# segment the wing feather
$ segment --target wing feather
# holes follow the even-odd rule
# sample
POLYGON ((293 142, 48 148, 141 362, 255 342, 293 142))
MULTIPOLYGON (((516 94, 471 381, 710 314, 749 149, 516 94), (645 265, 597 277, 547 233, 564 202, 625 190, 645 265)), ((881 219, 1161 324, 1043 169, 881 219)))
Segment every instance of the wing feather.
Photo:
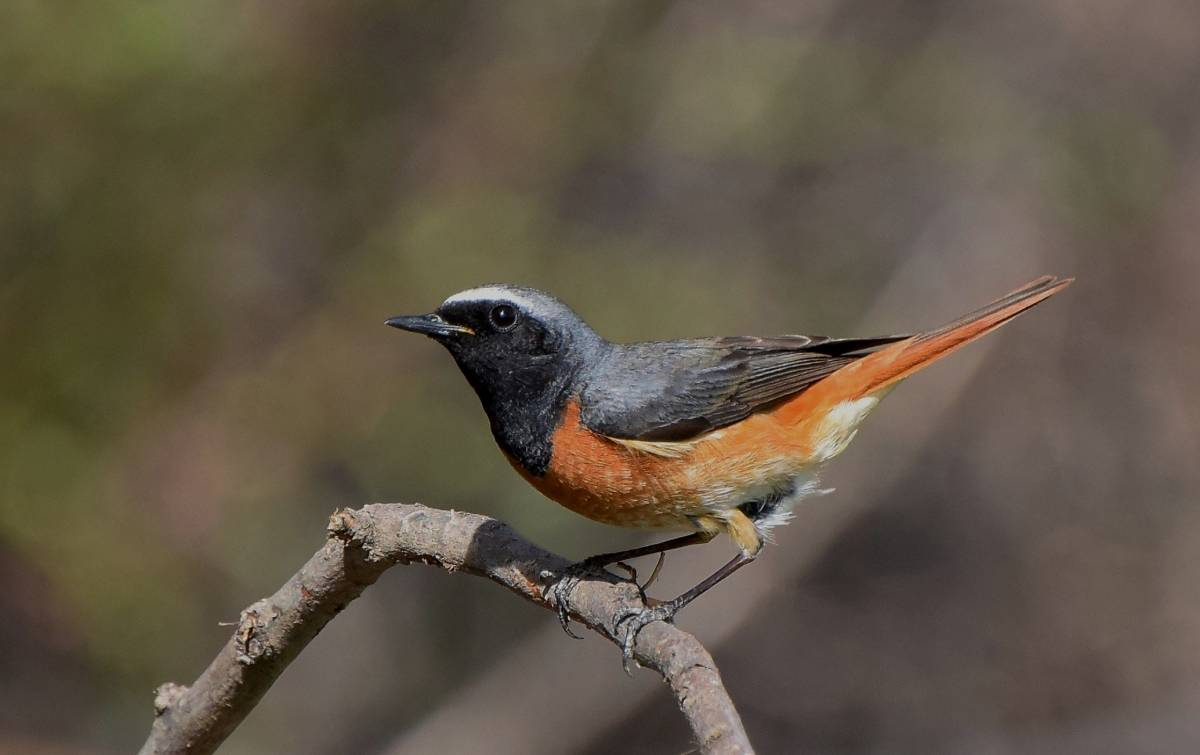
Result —
POLYGON ((908 336, 850 339, 790 335, 771 337, 740 337, 619 345, 589 375, 581 395, 581 418, 587 428, 620 442, 634 450, 672 458, 686 454, 691 449, 677 447, 706 433, 734 423, 797 394, 843 367, 877 349, 908 336))

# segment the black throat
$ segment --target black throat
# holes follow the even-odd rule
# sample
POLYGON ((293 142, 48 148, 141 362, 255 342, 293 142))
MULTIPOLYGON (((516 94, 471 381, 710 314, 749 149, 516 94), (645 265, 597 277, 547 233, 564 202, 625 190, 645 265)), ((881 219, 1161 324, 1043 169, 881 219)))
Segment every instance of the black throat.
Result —
POLYGON ((534 476, 543 476, 549 467, 553 452, 553 436, 562 419, 567 402, 575 392, 573 388, 575 370, 557 360, 548 360, 541 364, 531 364, 508 374, 474 369, 460 361, 460 367, 476 392, 489 419, 492 432, 500 448, 534 476))

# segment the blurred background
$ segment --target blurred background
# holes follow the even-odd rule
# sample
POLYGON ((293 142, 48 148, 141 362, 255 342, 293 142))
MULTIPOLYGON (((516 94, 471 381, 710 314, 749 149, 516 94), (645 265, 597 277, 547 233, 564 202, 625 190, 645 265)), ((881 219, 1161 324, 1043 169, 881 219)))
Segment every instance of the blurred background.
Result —
MULTIPOLYGON (((1200 338, 1200 7, 1184 0, 689 2, 161 2, 12 0, 0 13, 0 752, 132 752, 149 731, 153 687, 168 680, 190 684, 225 641, 240 609, 277 588, 322 542, 329 512, 374 501, 415 501, 502 517, 539 544, 572 558, 639 543, 639 536, 581 520, 529 490, 496 451, 475 397, 437 344, 383 327, 386 316, 427 311, 455 291, 488 281, 514 282, 552 290, 614 340, 750 333, 882 334, 938 325, 1044 272, 1079 277, 1072 289, 895 391, 823 480, 837 492, 808 502, 759 561, 682 613, 678 623, 708 644, 761 752, 884 753, 1181 753, 1200 749, 1200 338)), ((653 673, 626 678, 611 644, 569 641, 550 614, 481 581, 414 566, 392 570, 315 640, 226 744, 225 753, 680 752, 690 747, 681 718, 653 673)), ((669 558, 656 594, 668 598, 728 558, 722 541, 669 558)))

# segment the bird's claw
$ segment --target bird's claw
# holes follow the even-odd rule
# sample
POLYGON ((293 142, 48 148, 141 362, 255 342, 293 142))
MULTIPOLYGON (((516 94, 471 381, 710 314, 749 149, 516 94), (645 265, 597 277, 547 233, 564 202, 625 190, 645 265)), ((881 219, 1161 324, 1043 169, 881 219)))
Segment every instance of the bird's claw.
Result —
POLYGON ((566 634, 575 639, 582 639, 582 637, 573 632, 570 626, 569 605, 568 601, 570 595, 578 584, 581 577, 568 571, 558 580, 547 586, 544 592, 544 598, 554 603, 560 624, 566 634))
POLYGON ((632 666, 638 665, 634 655, 634 649, 637 637, 642 628, 656 621, 671 622, 675 614, 679 608, 674 601, 668 601, 625 612, 613 623, 622 651, 622 666, 627 674, 632 675, 632 666))
MULTIPOLYGON (((663 561, 661 553, 660 557, 646 584, 638 584, 638 570, 624 562, 606 563, 590 558, 570 565, 552 582, 544 589, 543 598, 553 603, 563 630, 572 638, 583 639, 570 628, 570 596, 585 578, 614 578, 632 584, 638 591, 643 603, 641 609, 631 609, 624 612, 614 621, 614 632, 622 650, 622 665, 627 674, 632 675, 632 669, 636 662, 634 658, 634 648, 638 633, 647 625, 655 621, 670 622, 681 606, 674 601, 658 602, 647 596, 645 590, 658 577, 663 561), (607 570, 607 566, 617 567, 626 572, 628 577, 620 577, 607 570)), ((552 579, 556 574, 548 571, 541 574, 544 579, 552 579)))
MULTIPOLYGON (((561 627, 573 639, 584 639, 570 629, 570 596, 585 577, 612 577, 637 584, 637 571, 631 566, 622 562, 611 564, 627 572, 629 576, 625 578, 614 575, 605 568, 606 564, 599 563, 589 558, 571 565, 566 568, 558 580, 548 585, 543 592, 543 598, 554 603, 561 627)), ((554 577, 553 573, 544 572, 543 577, 554 577)))

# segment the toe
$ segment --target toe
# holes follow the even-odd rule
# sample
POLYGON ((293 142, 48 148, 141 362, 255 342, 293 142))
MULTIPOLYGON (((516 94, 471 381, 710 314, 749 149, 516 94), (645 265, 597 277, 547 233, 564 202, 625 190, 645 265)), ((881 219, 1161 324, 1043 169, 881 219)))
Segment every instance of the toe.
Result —
POLYGON ((579 635, 573 632, 570 627, 570 596, 581 581, 575 572, 574 567, 569 567, 565 574, 555 582, 547 586, 543 593, 543 597, 554 606, 561 626, 566 634, 575 639, 584 639, 579 635))
POLYGON ((622 661, 625 672, 631 674, 633 665, 637 665, 634 653, 637 636, 644 627, 656 621, 671 621, 675 612, 672 603, 662 603, 651 607, 646 607, 637 611, 631 611, 621 616, 615 623, 622 650, 622 661))

